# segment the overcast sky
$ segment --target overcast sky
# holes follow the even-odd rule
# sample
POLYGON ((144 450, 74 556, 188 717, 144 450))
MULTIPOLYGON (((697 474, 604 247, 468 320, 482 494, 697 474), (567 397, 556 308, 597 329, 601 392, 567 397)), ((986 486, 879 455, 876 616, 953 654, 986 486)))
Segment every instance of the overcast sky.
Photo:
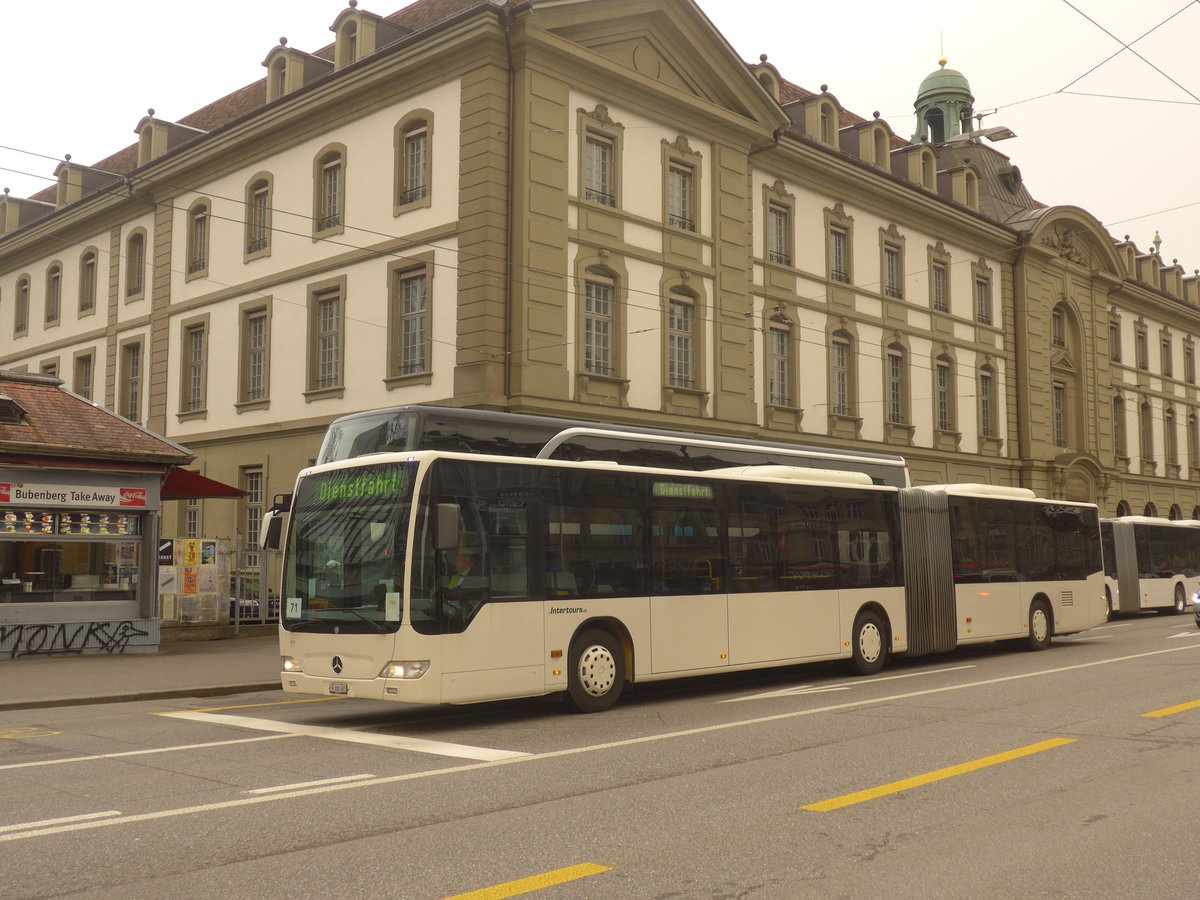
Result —
MULTIPOLYGON (((1178 259, 1190 275, 1200 263, 1200 0, 841 0, 700 0, 700 6, 743 59, 754 62, 764 52, 785 78, 814 92, 825 83, 844 107, 868 119, 877 110, 897 134, 912 137, 916 89, 943 56, 968 78, 984 127, 1006 124, 1018 137, 993 146, 1012 157, 1032 194, 1045 204, 1077 204, 1095 215, 1116 238, 1128 234, 1144 252, 1159 231, 1164 260, 1178 259)), ((54 29, 47 40, 46 7, 33 3, 5 3, 0 14, 0 33, 4 33, 5 93, 0 129, 0 184, 25 197, 51 184, 55 165, 66 153, 89 165, 134 142, 133 128, 151 106, 159 117, 175 120, 265 75, 261 62, 282 35, 296 48, 313 51, 333 40, 328 27, 346 3, 342 0, 211 0, 198 4, 161 0, 62 0, 54 4, 54 20, 71 26, 54 29)), ((360 0, 360 7, 385 16, 408 4, 404 0, 360 0)))

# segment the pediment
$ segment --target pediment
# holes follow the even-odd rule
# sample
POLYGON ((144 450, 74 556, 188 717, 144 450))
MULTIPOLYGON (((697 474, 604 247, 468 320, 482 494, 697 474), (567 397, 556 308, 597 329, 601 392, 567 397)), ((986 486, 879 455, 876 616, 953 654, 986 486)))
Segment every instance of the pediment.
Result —
POLYGON ((535 19, 546 33, 581 48, 578 60, 586 64, 589 55, 619 70, 759 122, 773 129, 787 122, 785 115, 744 63, 694 4, 675 0, 605 0, 589 3, 547 1, 536 5, 535 19))
POLYGON ((1078 367, 1074 359, 1069 352, 1060 350, 1051 356, 1051 368, 1057 371, 1074 375, 1078 373, 1078 367))

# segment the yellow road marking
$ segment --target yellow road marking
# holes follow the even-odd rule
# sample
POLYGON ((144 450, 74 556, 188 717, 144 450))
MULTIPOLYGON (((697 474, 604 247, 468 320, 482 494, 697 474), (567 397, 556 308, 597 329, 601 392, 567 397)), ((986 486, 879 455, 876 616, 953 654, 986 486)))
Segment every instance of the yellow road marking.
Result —
MULTIPOLYGON (((342 697, 319 697, 288 701, 283 701, 227 706, 189 710, 193 712, 217 712, 225 710, 243 709, 272 706, 320 702, 343 699, 342 697)), ((169 716, 174 714, 170 712, 157 712, 152 715, 158 715, 169 716)))
POLYGON ((801 808, 811 811, 827 812, 946 779, 1073 743, 1075 739, 1054 739, 944 769, 902 780, 878 787, 807 805, 801 808))
POLYGON ((467 893, 445 898, 445 900, 502 900, 513 897, 609 871, 610 868, 589 863, 573 866, 467 893))
POLYGON ((22 739, 52 736, 61 734, 61 731, 47 730, 38 726, 26 726, 22 727, 13 727, 0 729, 0 739, 22 739))
POLYGON ((1147 713, 1143 714, 1143 717, 1156 718, 1162 718, 1200 707, 1200 700, 1190 702, 1147 713))

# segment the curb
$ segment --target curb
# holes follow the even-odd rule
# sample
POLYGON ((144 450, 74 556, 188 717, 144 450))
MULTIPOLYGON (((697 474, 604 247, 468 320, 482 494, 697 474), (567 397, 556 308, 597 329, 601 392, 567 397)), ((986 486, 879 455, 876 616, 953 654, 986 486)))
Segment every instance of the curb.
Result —
POLYGON ((181 697, 206 697, 282 689, 279 680, 270 682, 140 691, 136 691, 113 695, 66 697, 34 699, 6 702, 0 701, 0 712, 4 711, 102 704, 176 698, 181 697))

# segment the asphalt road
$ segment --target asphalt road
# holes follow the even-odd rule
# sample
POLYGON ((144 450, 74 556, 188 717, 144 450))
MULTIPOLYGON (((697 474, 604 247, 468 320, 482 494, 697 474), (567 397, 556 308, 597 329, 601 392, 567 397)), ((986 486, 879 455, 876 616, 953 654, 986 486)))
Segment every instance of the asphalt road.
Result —
POLYGON ((0 713, 0 897, 9 898, 76 896, 94 898, 339 897, 423 900, 536 896, 540 900, 591 898, 761 898, 1184 897, 1197 891, 1194 839, 1200 819, 1200 633, 1189 616, 1126 618, 1038 653, 996 644, 894 664, 872 679, 853 677, 843 665, 821 665, 638 687, 606 714, 574 716, 549 699, 442 709, 345 700, 298 701, 279 692, 0 713))

